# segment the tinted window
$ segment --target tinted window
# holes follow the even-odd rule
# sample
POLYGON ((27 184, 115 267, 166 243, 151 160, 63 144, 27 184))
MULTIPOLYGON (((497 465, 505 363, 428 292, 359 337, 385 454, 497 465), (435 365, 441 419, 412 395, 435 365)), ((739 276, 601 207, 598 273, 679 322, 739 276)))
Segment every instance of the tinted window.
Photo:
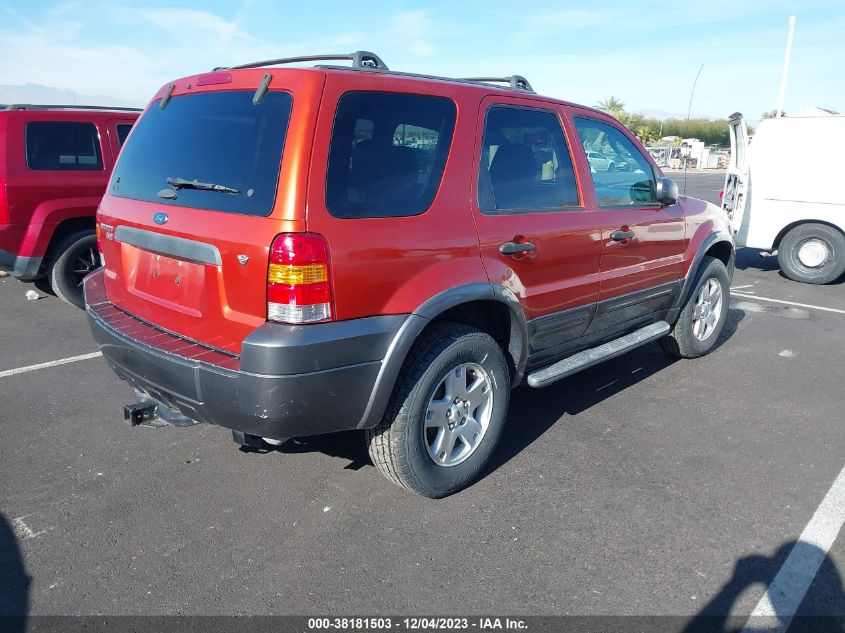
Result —
POLYGON ((638 206, 645 204, 657 204, 655 176, 651 164, 626 135, 614 126, 594 120, 575 117, 574 122, 590 164, 590 169, 599 204, 603 207, 638 206))
POLYGON ((131 124, 117 124, 116 127, 119 142, 119 146, 122 147, 128 135, 131 130, 132 126, 131 124))
POLYGON ((579 196, 569 150, 564 137, 558 116, 554 112, 512 107, 494 107, 488 111, 485 123, 479 177, 479 207, 486 213, 556 209, 579 205, 579 196))
POLYGON ((137 122, 131 139, 123 148, 110 183, 110 191, 113 195, 165 204, 257 215, 268 215, 274 204, 282 153, 292 104, 291 94, 270 90, 258 105, 252 105, 253 91, 224 91, 173 97, 163 110, 155 102, 137 122), (176 179, 202 185, 220 185, 223 189, 212 190, 192 188, 176 179))
POLYGON ((99 171, 103 169, 103 165, 98 133, 95 124, 80 122, 28 122, 26 126, 26 142, 27 164, 30 169, 37 170, 99 171))
POLYGON ((345 218, 410 216, 422 213, 431 205, 441 180, 452 137, 457 109, 452 101, 443 97, 393 93, 349 92, 340 99, 335 119, 329 155, 326 188, 327 208, 333 216, 345 218))

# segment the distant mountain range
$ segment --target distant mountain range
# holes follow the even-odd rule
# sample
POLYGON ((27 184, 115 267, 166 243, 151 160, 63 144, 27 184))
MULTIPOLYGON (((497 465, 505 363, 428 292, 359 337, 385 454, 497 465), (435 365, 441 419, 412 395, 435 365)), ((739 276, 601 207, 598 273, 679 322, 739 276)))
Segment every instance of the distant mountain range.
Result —
POLYGON ((120 99, 104 95, 87 95, 79 94, 71 90, 29 83, 24 85, 0 85, 0 104, 84 105, 97 105, 117 107, 142 107, 146 104, 120 99))
POLYGON ((686 119, 686 115, 651 109, 643 109, 635 111, 635 114, 639 114, 646 118, 650 118, 664 121, 668 119, 686 119))

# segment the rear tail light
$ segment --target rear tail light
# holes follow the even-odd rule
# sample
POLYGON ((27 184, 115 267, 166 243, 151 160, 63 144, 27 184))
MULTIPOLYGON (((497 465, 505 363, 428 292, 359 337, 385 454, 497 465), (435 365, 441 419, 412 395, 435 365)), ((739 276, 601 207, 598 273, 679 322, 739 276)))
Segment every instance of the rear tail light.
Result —
POLYGON ((271 247, 267 281, 267 320, 296 324, 321 322, 332 320, 332 297, 329 273, 329 252, 327 243, 321 235, 310 233, 289 233, 276 236, 271 247))
MULTIPOLYGON (((102 233, 104 228, 99 222, 95 222, 95 228, 97 249, 99 254, 100 266, 105 267, 105 258, 103 254, 102 241, 102 233)), ((107 237, 111 237, 110 236, 107 230, 107 237)))
POLYGON ((7 193, 6 183, 4 179, 0 178, 0 224, 10 224, 10 217, 7 193))

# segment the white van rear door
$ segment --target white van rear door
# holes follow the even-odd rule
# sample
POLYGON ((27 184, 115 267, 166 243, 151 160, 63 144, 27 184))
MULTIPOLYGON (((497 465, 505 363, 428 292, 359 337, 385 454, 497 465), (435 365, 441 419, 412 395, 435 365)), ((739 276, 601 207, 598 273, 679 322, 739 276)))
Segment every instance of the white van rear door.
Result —
MULTIPOLYGON (((745 121, 741 113, 734 113, 729 118, 729 129, 731 148, 731 158, 727 172, 723 191, 722 208, 727 214, 730 219, 732 229, 736 237, 740 231, 745 213, 748 190, 749 173, 748 166, 748 135, 745 121)), ((739 236, 737 245, 742 246, 739 242, 739 236)))

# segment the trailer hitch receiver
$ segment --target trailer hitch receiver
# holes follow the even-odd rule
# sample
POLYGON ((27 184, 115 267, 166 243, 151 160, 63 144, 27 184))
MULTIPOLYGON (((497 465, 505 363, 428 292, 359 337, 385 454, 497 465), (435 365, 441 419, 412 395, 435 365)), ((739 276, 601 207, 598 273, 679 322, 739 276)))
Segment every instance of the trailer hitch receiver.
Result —
POLYGON ((123 409, 124 413, 124 418, 129 425, 134 427, 151 421, 156 418, 156 403, 147 401, 138 403, 124 405, 123 409))

